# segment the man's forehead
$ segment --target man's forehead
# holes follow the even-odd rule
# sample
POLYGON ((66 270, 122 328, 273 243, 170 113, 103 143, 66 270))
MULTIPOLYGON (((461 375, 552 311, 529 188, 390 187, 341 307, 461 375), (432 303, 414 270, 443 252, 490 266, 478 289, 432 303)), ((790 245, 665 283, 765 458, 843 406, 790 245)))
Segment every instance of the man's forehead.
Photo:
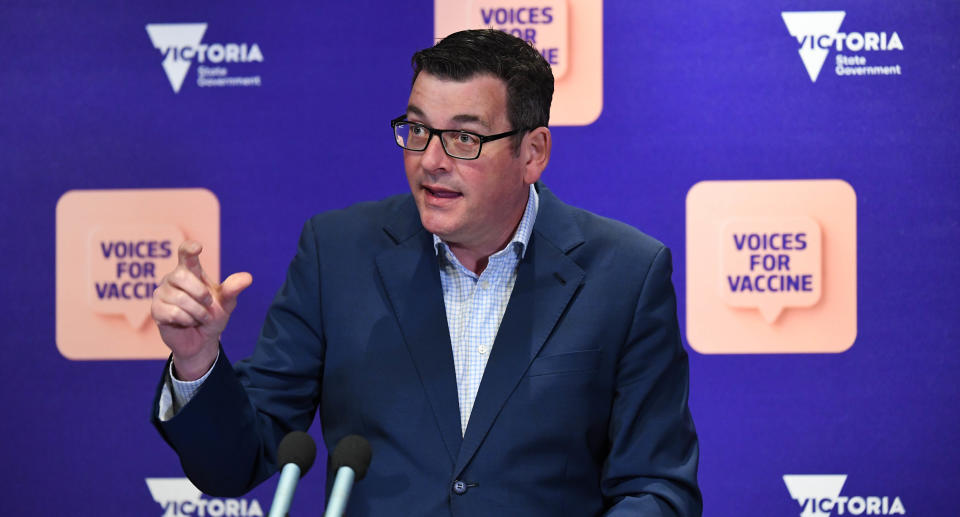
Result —
MULTIPOLYGON (((448 119, 454 122, 465 123, 477 123, 489 127, 491 121, 487 121, 485 117, 477 113, 456 113, 448 119)), ((407 114, 426 119, 429 117, 427 113, 417 105, 410 103, 407 108, 407 114)))
POLYGON ((426 119, 433 123, 477 123, 491 129, 498 118, 506 118, 506 84, 500 79, 490 74, 477 74, 463 80, 458 80, 436 76, 422 71, 413 84, 407 109, 407 114, 426 119))

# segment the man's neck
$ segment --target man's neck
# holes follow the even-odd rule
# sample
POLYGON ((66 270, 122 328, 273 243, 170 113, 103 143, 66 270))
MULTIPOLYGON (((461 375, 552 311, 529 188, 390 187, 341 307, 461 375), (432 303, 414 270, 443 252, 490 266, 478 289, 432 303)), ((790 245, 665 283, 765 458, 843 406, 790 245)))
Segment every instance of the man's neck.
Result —
POLYGON ((466 268, 478 275, 482 274, 488 263, 489 257, 503 249, 513 240, 522 221, 528 205, 530 195, 528 190, 527 196, 523 197, 523 202, 518 204, 519 208, 515 213, 514 222, 507 231, 493 238, 486 240, 486 244, 482 243, 473 246, 460 243, 444 241, 450 250, 461 264, 466 268))
POLYGON ((516 218, 515 222, 506 234, 495 240, 490 240, 493 244, 473 246, 467 246, 456 243, 448 242, 447 245, 459 262, 466 268, 478 275, 482 274, 488 263, 489 257, 506 247, 512 240, 523 217, 526 205, 525 203, 516 218))

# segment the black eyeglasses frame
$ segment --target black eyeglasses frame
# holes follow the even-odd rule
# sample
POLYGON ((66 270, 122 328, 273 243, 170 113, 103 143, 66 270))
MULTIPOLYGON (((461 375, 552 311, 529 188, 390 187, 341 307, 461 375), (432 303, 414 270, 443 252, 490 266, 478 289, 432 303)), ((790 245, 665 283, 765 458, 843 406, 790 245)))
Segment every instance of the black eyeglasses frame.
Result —
POLYGON ((459 129, 436 129, 421 123, 406 120, 406 113, 390 121, 391 127, 394 131, 394 135, 396 138, 396 126, 402 123, 420 127, 428 131, 429 135, 422 149, 414 149, 401 145, 395 138, 395 142, 400 147, 406 150, 417 152, 422 152, 428 147, 430 142, 434 135, 437 135, 441 143, 441 146, 446 154, 452 158, 464 160, 474 160, 479 158, 484 143, 494 141, 521 133, 525 129, 516 129, 511 131, 490 135, 482 135, 471 131, 459 129), (465 133, 477 137, 480 143, 477 151, 477 155, 472 158, 459 157, 452 154, 446 149, 446 145, 442 136, 443 133, 465 133))

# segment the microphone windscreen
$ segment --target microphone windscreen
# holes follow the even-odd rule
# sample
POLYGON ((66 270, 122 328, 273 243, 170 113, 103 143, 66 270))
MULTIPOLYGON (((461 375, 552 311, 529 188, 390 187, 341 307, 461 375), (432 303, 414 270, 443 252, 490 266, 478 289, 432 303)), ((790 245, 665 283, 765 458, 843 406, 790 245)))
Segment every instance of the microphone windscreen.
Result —
POLYGON ((350 467, 355 472, 357 480, 362 480, 367 472, 372 456, 372 450, 368 441, 360 435, 349 435, 341 439, 336 446, 331 457, 331 463, 335 471, 344 466, 350 467))
POLYGON ((302 431, 292 431, 285 436, 281 441, 278 447, 278 465, 280 468, 289 463, 294 463, 300 468, 300 477, 304 476, 313 464, 316 456, 316 448, 315 443, 311 436, 302 431))

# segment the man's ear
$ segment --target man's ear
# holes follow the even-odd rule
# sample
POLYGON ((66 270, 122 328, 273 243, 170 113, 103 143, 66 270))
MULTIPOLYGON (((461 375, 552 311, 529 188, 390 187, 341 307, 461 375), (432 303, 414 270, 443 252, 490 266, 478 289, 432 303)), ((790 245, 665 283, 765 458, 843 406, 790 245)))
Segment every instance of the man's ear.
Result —
POLYGON ((524 164, 524 183, 528 184, 532 184, 539 180, 541 174, 549 162, 552 144, 552 138, 550 130, 545 127, 538 127, 528 132, 524 137, 521 143, 520 154, 524 164))

